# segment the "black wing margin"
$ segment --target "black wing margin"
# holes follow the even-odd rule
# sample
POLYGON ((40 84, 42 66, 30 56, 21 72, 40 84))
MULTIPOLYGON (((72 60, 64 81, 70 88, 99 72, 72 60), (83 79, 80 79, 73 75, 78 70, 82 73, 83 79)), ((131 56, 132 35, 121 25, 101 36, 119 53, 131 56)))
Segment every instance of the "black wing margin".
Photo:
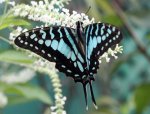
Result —
POLYGON ((98 60, 100 56, 104 54, 108 49, 114 45, 118 44, 121 40, 123 38, 122 35, 121 31, 116 27, 112 25, 105 23, 93 23, 95 24, 91 24, 85 27, 84 32, 86 36, 86 41, 87 47, 86 45, 87 49, 86 48, 87 56, 87 63, 88 61, 90 75, 93 76, 96 72, 97 74, 97 69, 99 68, 99 64, 98 60))
POLYGON ((50 27, 38 28, 30 30, 19 35, 14 41, 16 45, 20 47, 31 51, 39 55, 47 60, 52 62, 56 62, 56 66, 55 66, 59 71, 64 73, 68 76, 73 78, 75 81, 76 82, 81 82, 82 80, 82 76, 86 75, 85 74, 84 70, 85 66, 85 62, 84 58, 85 58, 83 54, 81 53, 80 52, 80 48, 79 48, 75 39, 74 33, 74 29, 63 27, 55 26, 57 27, 50 27))

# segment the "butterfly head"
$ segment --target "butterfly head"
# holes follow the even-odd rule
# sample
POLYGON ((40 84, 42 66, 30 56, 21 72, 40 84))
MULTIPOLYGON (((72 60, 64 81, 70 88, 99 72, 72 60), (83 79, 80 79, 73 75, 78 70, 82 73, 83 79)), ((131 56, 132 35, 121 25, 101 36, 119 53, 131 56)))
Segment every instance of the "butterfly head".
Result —
POLYGON ((80 29, 78 30, 83 31, 83 22, 79 21, 77 21, 76 24, 77 29, 80 29))

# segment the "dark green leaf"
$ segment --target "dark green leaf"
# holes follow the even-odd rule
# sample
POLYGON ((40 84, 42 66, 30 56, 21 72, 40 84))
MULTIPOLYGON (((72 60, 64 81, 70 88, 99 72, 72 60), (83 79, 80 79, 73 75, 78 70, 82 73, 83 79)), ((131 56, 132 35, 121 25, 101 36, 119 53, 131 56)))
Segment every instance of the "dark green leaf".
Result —
POLYGON ((140 86, 136 88, 135 93, 135 98, 134 96, 136 107, 137 113, 139 114, 143 113, 142 112, 146 107, 147 106, 149 105, 150 101, 150 84, 144 84, 140 85, 140 86))

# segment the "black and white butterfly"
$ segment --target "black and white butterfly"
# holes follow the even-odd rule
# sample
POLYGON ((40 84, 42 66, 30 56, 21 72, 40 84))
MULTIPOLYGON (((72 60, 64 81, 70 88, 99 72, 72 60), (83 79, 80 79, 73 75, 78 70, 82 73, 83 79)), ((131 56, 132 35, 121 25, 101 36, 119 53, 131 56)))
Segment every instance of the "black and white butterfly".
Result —
POLYGON ((104 23, 96 23, 88 25, 84 27, 82 22, 78 21, 77 23, 76 21, 76 29, 71 28, 62 26, 57 26, 38 28, 30 30, 19 35, 15 40, 15 44, 20 47, 31 51, 41 56, 49 61, 57 63, 56 64, 56 68, 60 71, 64 73, 68 76, 73 78, 75 82, 81 82, 83 85, 86 104, 87 106, 87 96, 86 85, 89 84, 90 86, 92 100, 95 106, 96 106, 96 104, 91 83, 94 81, 94 74, 96 74, 99 67, 99 63, 98 60, 101 55, 105 52, 112 46, 119 43, 121 41, 122 37, 121 31, 114 26, 104 23))

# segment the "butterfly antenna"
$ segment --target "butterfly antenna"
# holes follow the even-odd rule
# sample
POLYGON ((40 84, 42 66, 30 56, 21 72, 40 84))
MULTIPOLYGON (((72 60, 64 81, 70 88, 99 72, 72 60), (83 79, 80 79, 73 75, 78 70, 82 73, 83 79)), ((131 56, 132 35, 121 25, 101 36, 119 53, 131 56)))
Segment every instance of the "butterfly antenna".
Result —
POLYGON ((91 7, 90 5, 85 14, 87 14, 91 8, 91 7))
POLYGON ((97 105, 96 104, 95 98, 93 92, 92 86, 92 82, 90 80, 89 82, 91 94, 92 99, 94 107, 96 108, 94 109, 98 109, 97 105))
POLYGON ((86 110, 88 110, 88 106, 87 99, 87 91, 86 84, 83 84, 84 93, 86 105, 86 110))

